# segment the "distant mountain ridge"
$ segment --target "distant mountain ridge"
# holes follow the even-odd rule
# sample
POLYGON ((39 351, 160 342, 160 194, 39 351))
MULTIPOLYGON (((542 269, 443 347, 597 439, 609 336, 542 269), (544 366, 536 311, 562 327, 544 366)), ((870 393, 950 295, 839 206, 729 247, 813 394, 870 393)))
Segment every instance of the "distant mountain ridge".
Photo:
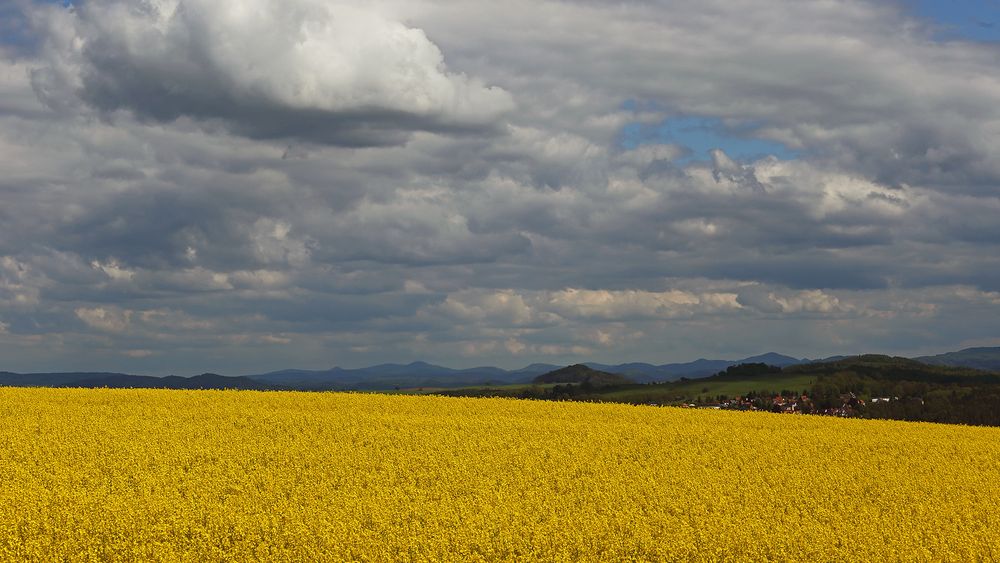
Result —
MULTIPOLYGON (((326 370, 284 370, 246 376, 252 379, 275 385, 313 390, 332 389, 352 389, 385 390, 396 388, 433 387, 452 387, 530 383, 536 376, 564 367, 558 365, 537 363, 515 370, 506 370, 490 366, 461 369, 454 369, 422 362, 413 362, 409 364, 382 364, 365 368, 350 369, 337 367, 326 370)), ((767 363, 771 365, 786 366, 811 361, 783 355, 774 352, 739 360, 714 360, 700 359, 692 362, 656 365, 645 363, 629 363, 613 365, 588 362, 581 363, 591 369, 625 376, 637 382, 643 383, 709 376, 739 363, 767 363)))
MULTIPOLYGON (((143 376, 106 372, 22 373, 0 372, 0 386, 95 387, 145 387, 191 389, 198 388, 211 389, 366 390, 385 390, 415 388, 490 386, 531 383, 538 376, 565 367, 560 365, 537 363, 513 371, 490 366, 455 369, 419 361, 406 364, 389 363, 354 369, 336 367, 326 370, 291 369, 232 377, 213 374, 205 374, 188 378, 175 376, 161 377, 143 376)), ((624 376, 638 383, 645 383, 709 377, 738 364, 759 363, 782 367, 840 360, 846 356, 836 356, 819 360, 801 359, 772 352, 736 360, 700 359, 690 362, 657 365, 639 362, 612 365, 590 362, 581 364, 593 370, 624 376)), ((914 360, 929 364, 971 368, 990 371, 1000 371, 1000 347, 990 348, 973 348, 932 356, 919 357, 914 360)))
POLYGON ((630 363, 615 365, 611 365, 588 362, 583 364, 594 369, 623 375, 633 378, 638 382, 647 383, 657 381, 669 381, 678 379, 682 377, 692 378, 705 377, 715 374, 731 366, 743 363, 764 363, 781 367, 811 362, 807 359, 800 359, 771 352, 738 360, 711 360, 702 358, 691 362, 656 365, 645 363, 630 363))
POLYGON ((20 374, 8 372, 0 372, 0 386, 35 387, 117 388, 197 389, 246 389, 267 390, 279 388, 244 376, 230 377, 208 373, 190 377, 171 376, 161 377, 132 375, 119 373, 97 372, 77 372, 20 374))
POLYGON ((497 385, 530 382, 533 377, 560 367, 548 364, 533 364, 517 370, 509 371, 489 366, 460 369, 454 369, 422 362, 413 362, 409 364, 382 364, 365 368, 350 369, 337 367, 326 370, 286 370, 246 376, 252 379, 270 384, 300 389, 319 390, 351 389, 386 390, 397 388, 473 386, 486 384, 497 385))
POLYGON ((990 371, 1000 371, 1000 347, 976 347, 930 356, 917 357, 913 359, 927 364, 957 367, 965 367, 990 371))
MULTIPOLYGON (((106 372, 26 373, 0 372, 0 386, 183 388, 282 389, 297 390, 390 390, 400 388, 424 388, 522 384, 531 383, 537 376, 565 367, 556 364, 536 363, 512 371, 490 366, 455 369, 419 361, 406 364, 387 363, 361 368, 333 368, 326 370, 289 369, 237 377, 215 376, 223 379, 210 380, 201 375, 193 378, 143 376, 106 372), (202 378, 192 382, 188 379, 202 378)), ((594 370, 622 376, 641 383, 710 376, 738 363, 763 362, 783 366, 810 361, 772 353, 733 361, 700 359, 692 362, 657 365, 637 362, 613 365, 589 362, 581 364, 594 370)))

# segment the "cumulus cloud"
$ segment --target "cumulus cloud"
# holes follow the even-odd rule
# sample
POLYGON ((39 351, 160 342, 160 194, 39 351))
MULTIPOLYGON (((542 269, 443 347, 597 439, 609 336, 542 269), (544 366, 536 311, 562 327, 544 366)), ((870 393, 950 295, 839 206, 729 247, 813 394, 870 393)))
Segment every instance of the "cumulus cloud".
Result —
POLYGON ((713 176, 717 182, 729 182, 737 186, 757 192, 762 193, 766 191, 764 185, 760 183, 755 174, 752 166, 738 163, 733 160, 721 149, 715 149, 711 151, 713 167, 713 176))
POLYGON ((485 323, 491 326, 540 326, 564 324, 568 321, 594 320, 603 321, 621 321, 659 319, 668 319, 736 310, 742 308, 735 293, 697 293, 679 290, 670 290, 658 292, 630 290, 592 290, 576 288, 568 288, 556 291, 480 290, 462 290, 448 295, 443 302, 425 307, 424 311, 463 321, 485 323))
POLYGON ((178 331, 203 333, 219 329, 218 324, 210 319, 204 319, 195 317, 182 311, 170 309, 151 309, 140 312, 137 319, 143 328, 154 331, 165 332, 171 332, 178 331))
POLYGON ((779 291, 754 285, 742 288, 736 299, 740 304, 752 307, 762 312, 788 314, 808 313, 831 314, 849 312, 853 308, 849 305, 844 304, 835 296, 820 290, 788 291, 779 291))
POLYGON ((38 304, 41 290, 40 284, 41 280, 39 276, 31 270, 30 266, 10 256, 1 256, 0 261, 0 306, 7 307, 28 307, 38 304))
POLYGON ((260 218, 254 224, 250 236, 254 249, 255 256, 260 262, 265 264, 274 263, 293 266, 302 266, 309 258, 310 252, 308 248, 308 242, 290 237, 291 227, 288 223, 267 218, 260 218))
POLYGON ((565 316, 625 320, 637 318, 668 318, 691 315, 696 312, 707 313, 722 310, 739 308, 735 294, 715 293, 701 295, 685 291, 673 290, 658 292, 627 290, 610 291, 606 290, 584 290, 572 288, 550 293, 546 298, 548 306, 565 316))
POLYGON ((467 291, 448 296, 443 303, 436 307, 442 313, 450 317, 466 321, 478 321, 489 320, 491 324, 499 324, 522 325, 532 322, 536 315, 532 308, 525 301, 524 297, 511 290, 503 290, 495 292, 467 291))
POLYGON ((122 351, 122 354, 128 357, 133 358, 145 358, 154 355, 155 352, 150 350, 140 349, 134 349, 132 350, 126 350, 122 351))
POLYGON ((96 307, 92 308, 80 307, 75 310, 76 316, 87 325, 100 330, 112 332, 121 332, 127 329, 130 325, 132 314, 132 310, 123 310, 113 307, 96 307))
POLYGON ((247 1, 161 0, 139 4, 115 0, 92 0, 69 9, 39 9, 46 33, 46 64, 34 70, 32 83, 39 97, 56 109, 66 109, 78 100, 103 111, 128 110, 145 119, 172 121, 185 117, 201 120, 222 120, 235 132, 261 138, 288 138, 350 146, 386 145, 403 142, 411 131, 463 132, 492 127, 513 105, 511 96, 501 88, 486 86, 481 80, 447 70, 441 50, 420 29, 409 27, 376 9, 345 2, 251 0, 247 1))
POLYGON ((100 271, 113 281, 131 281, 135 275, 135 270, 123 268, 117 260, 112 259, 104 263, 94 259, 91 263, 91 267, 100 271))

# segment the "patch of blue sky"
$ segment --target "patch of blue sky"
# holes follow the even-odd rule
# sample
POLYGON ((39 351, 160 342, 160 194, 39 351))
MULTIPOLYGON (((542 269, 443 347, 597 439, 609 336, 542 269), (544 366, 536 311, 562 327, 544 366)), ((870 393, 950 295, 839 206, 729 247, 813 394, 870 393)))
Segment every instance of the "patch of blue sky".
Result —
MULTIPOLYGON (((5 0, 0 0, 0 47, 9 47, 14 53, 29 54, 37 48, 39 41, 24 10, 25 5, 19 2, 13 2, 5 0)), ((67 7, 75 3, 70 0, 30 0, 35 4, 52 4, 67 7)))
POLYGON ((1000 0, 904 0, 904 5, 909 8, 914 15, 929 21, 935 26, 938 38, 945 40, 959 39, 990 42, 1000 42, 1000 0))
POLYGON ((14 46, 15 47, 30 44, 34 42, 29 24, 21 8, 14 3, 8 4, 0 2, 0 45, 14 46))
POLYGON ((718 118, 702 116, 678 116, 669 118, 658 124, 630 123, 624 126, 620 134, 619 141, 622 148, 631 149, 642 145, 657 144, 674 144, 685 148, 687 153, 676 161, 680 164, 686 164, 691 162, 709 160, 712 150, 721 149, 731 158, 742 161, 751 161, 770 156, 786 160, 798 158, 802 155, 779 142, 755 137, 754 133, 759 127, 754 124, 745 124, 738 127, 727 126, 718 118))

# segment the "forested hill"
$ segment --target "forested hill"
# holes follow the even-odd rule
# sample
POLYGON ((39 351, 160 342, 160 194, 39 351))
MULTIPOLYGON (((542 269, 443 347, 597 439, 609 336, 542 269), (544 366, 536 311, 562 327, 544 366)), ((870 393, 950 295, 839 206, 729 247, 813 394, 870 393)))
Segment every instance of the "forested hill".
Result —
POLYGON ((826 362, 803 364, 782 368, 782 373, 793 374, 813 374, 817 375, 847 377, 852 376, 863 379, 897 381, 920 381, 936 383, 989 384, 1000 384, 1000 373, 965 367, 942 365, 933 365, 912 359, 872 354, 868 354, 826 362))
POLYGON ((583 364, 575 364, 540 375, 532 381, 537 384, 564 383, 578 383, 596 387, 600 386, 617 385, 635 383, 630 379, 621 375, 593 369, 583 364))

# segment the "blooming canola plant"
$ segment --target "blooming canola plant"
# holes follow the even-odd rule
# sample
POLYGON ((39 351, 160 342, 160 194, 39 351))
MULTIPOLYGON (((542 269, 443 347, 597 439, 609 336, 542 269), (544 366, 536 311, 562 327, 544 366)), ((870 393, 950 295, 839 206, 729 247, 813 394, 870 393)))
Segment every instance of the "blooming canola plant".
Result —
POLYGON ((385 560, 836 560, 999 560, 1000 548, 1000 429, 928 424, 580 403, 336 393, 4 388, 0 390, 0 559, 32 561, 385 560))

